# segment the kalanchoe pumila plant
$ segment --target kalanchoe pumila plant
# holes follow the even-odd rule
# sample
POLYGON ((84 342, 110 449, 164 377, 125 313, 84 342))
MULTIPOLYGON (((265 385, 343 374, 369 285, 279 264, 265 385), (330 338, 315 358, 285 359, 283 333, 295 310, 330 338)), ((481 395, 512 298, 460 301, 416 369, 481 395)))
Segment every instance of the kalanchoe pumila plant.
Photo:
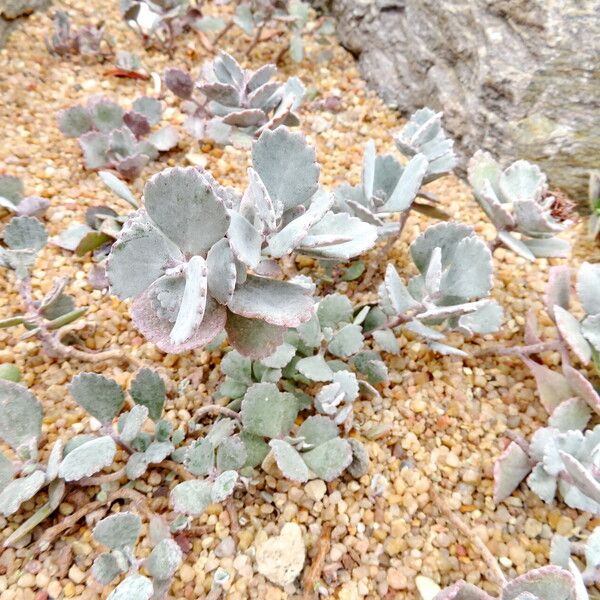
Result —
POLYGON ((180 136, 173 126, 166 126, 151 132, 153 127, 160 122, 162 114, 162 103, 154 97, 142 96, 136 99, 129 110, 125 110, 115 102, 100 96, 90 97, 85 106, 77 105, 59 112, 59 129, 66 137, 77 137, 84 155, 85 166, 89 169, 116 169, 122 178, 134 180, 149 161, 157 159, 160 153, 170 150, 177 145, 180 136))
POLYGON ((590 209, 589 226, 589 231, 592 239, 596 240, 600 239, 600 171, 594 171, 590 173, 589 186, 589 205, 590 209))
POLYGON ((406 329, 421 336, 432 350, 445 354, 467 355, 464 351, 444 343, 445 331, 457 331, 465 335, 494 333, 502 322, 503 311, 496 302, 488 298, 493 283, 493 269, 491 253, 484 242, 468 226, 453 222, 446 222, 431 226, 410 245, 411 258, 420 273, 404 283, 393 265, 388 265, 384 281, 379 288, 379 305, 371 309, 365 320, 364 328, 367 333, 371 333, 377 344, 388 352, 399 353, 395 332, 401 329, 406 329), (443 325, 442 331, 433 327, 443 325))
POLYGON ((121 298, 133 298, 132 317, 137 328, 164 351, 181 352, 210 343, 225 329, 233 346, 243 354, 259 358, 267 357, 282 343, 285 330, 310 320, 314 311, 312 297, 313 286, 305 281, 288 282, 274 279, 282 273, 276 260, 295 251, 347 261, 375 243, 375 228, 356 219, 330 212, 334 198, 318 189, 319 170, 313 150, 302 136, 281 127, 273 132, 267 130, 252 147, 253 168, 249 170, 249 185, 243 195, 220 186, 208 172, 193 167, 168 169, 153 177, 144 189, 144 207, 133 214, 122 229, 108 259, 107 272, 112 292, 121 298))
POLYGON ((560 192, 549 192, 546 175, 535 165, 521 159, 503 170, 488 152, 478 151, 471 159, 468 171, 468 179, 473 189, 476 200, 496 228, 497 234, 494 245, 503 245, 525 258, 532 261, 539 257, 566 257, 569 252, 569 243, 555 236, 572 225, 572 205, 560 192))
POLYGON ((265 129, 275 129, 278 125, 295 126, 299 124, 299 119, 295 112, 303 100, 305 89, 298 77, 292 77, 282 84, 271 80, 276 73, 276 65, 268 64, 255 71, 242 69, 235 59, 225 52, 221 52, 213 61, 204 65, 200 80, 195 83, 189 74, 181 69, 169 68, 164 75, 165 85, 176 95, 185 101, 182 107, 187 114, 185 127, 194 138, 201 139, 207 138, 221 144, 237 143, 247 145, 265 129))
POLYGON ((15 176, 5 175, 0 175, 0 207, 1 207, 19 216, 43 217, 49 205, 49 200, 34 196, 25 196, 24 186, 22 180, 15 176))
POLYGON ((103 24, 87 26, 74 31, 71 28, 69 16, 65 11, 56 11, 53 17, 54 33, 49 37, 45 38, 46 45, 50 53, 59 56, 66 56, 80 54, 84 56, 98 56, 103 57, 110 53, 111 49, 110 45, 106 37, 103 24))
POLYGON ((457 161, 453 151, 453 141, 446 136, 441 124, 442 113, 436 113, 425 107, 413 114, 408 122, 395 138, 397 147, 410 160, 404 166, 391 154, 377 155, 374 142, 370 140, 367 144, 364 153, 361 184, 354 186, 343 184, 334 190, 337 210, 344 211, 378 227, 379 236, 399 234, 404 226, 408 212, 412 209, 437 218, 448 219, 447 215, 432 202, 432 197, 421 190, 423 185, 449 173, 456 165, 457 161), (394 215, 400 215, 400 221, 390 222, 385 219, 394 215))

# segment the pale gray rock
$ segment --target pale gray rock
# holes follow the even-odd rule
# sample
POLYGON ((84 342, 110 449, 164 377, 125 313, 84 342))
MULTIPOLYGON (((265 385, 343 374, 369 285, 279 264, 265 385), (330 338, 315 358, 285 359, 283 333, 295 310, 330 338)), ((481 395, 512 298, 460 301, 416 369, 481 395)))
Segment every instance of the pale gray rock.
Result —
POLYGON ((282 587, 286 587, 294 582, 301 572, 304 566, 306 551, 300 526, 292 521, 284 525, 279 536, 267 538, 256 545, 256 563, 259 572, 270 581, 282 587))
POLYGON ((600 0, 324 0, 328 11, 337 18, 339 39, 357 58, 361 72, 367 81, 384 99, 407 114, 426 105, 445 112, 445 126, 456 140, 463 170, 468 158, 477 148, 484 148, 504 161, 524 158, 539 163, 549 176, 550 182, 583 201, 586 195, 589 170, 600 165, 600 0))

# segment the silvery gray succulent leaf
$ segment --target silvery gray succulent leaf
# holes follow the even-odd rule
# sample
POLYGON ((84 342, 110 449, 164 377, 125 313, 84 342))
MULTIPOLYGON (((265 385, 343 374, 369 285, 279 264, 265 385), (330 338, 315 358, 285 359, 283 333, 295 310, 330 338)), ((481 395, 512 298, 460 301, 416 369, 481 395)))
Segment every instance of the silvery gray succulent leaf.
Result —
POLYGON ((36 445, 41 435, 42 411, 41 404, 33 394, 22 385, 4 380, 0 380, 0 438, 17 451, 20 447, 36 445))

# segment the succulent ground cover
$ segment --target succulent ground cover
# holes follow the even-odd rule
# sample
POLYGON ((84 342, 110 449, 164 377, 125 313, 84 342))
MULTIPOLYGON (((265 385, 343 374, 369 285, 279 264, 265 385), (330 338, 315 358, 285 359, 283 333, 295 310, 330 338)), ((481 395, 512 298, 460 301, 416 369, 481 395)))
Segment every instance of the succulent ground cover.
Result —
MULTIPOLYGON (((561 491, 546 502, 520 480, 494 500, 494 463, 512 441, 521 449, 545 428, 551 430, 537 463, 586 495, 596 489, 577 464, 593 474, 595 453, 581 450, 594 426, 594 370, 596 305, 575 277, 598 262, 598 250, 584 240, 584 222, 557 238, 575 243, 572 258, 528 261, 495 242, 498 228, 485 219, 467 187, 451 176, 427 184, 422 200, 467 224, 437 223, 411 210, 400 238, 372 250, 360 249, 373 283, 361 288, 361 279, 337 278, 337 264, 345 256, 324 256, 302 230, 293 258, 271 241, 302 216, 293 212, 272 227, 241 208, 243 197, 261 198, 282 199, 251 151, 181 140, 180 148, 150 164, 126 192, 111 194, 96 174, 82 170, 78 150, 63 139, 48 114, 84 102, 91 94, 133 98, 155 92, 147 81, 105 79, 102 65, 89 65, 73 74, 73 64, 47 54, 43 43, 48 22, 36 15, 0 56, 11 82, 0 82, 2 93, 20 109, 17 116, 1 107, 6 143, 0 150, 2 169, 21 178, 27 193, 50 200, 46 215, 2 215, 3 247, 2 318, 27 318, 0 332, 0 360, 18 367, 22 382, 2 384, 26 411, 26 428, 2 430, 3 507, 2 540, 14 536, 0 558, 0 599, 13 600, 41 597, 128 598, 159 596, 169 587, 172 597, 288 598, 328 593, 338 598, 433 598, 435 585, 442 597, 567 599, 595 582, 595 507, 576 505, 561 491), (150 273, 142 260, 132 274, 143 276, 143 293, 164 275, 179 278, 185 296, 185 272, 202 266, 214 244, 229 245, 246 276, 291 281, 315 307, 316 316, 294 324, 274 351, 224 341, 218 333, 210 344, 180 354, 162 351, 150 341, 130 302, 89 286, 87 276, 96 264, 46 243, 45 229, 54 238, 91 207, 106 204, 115 223, 152 196, 152 185, 172 177, 189 177, 202 186, 228 226, 210 226, 211 248, 181 248, 180 230, 168 231, 151 201, 133 214, 131 227, 160 230, 144 260, 156 255, 157 240, 176 242, 180 271, 150 273), (87 308, 86 315, 58 328, 61 343, 84 354, 49 356, 32 331, 87 308), (557 396, 550 400, 535 380, 552 377, 543 368, 555 374, 557 396), (251 225, 242 241, 228 227, 241 216, 251 225), (114 355, 95 363, 86 354, 116 349, 133 363, 114 355), (564 427, 579 447, 562 447, 564 427), (272 547, 294 548, 294 556, 270 552, 272 547), (527 308, 538 314, 537 327, 524 317, 527 308), (246 242, 261 235, 260 252, 246 242), (538 351, 517 350, 539 344, 538 351), (33 72, 19 68, 25 60, 33 72)), ((343 183, 360 186, 364 147, 371 138, 378 153, 398 153, 391 134, 408 126, 366 91, 343 50, 310 42, 307 49, 314 61, 298 68, 285 64, 283 79, 298 75, 308 94, 299 112, 307 148, 315 147, 319 185, 330 192, 343 183)), ((161 304, 161 339, 189 342, 178 296, 177 314, 161 304)), ((123 26, 116 6, 106 9, 117 47, 137 48, 134 34, 123 26)), ((190 67, 200 62, 189 32, 173 61, 190 67)), ((207 297, 233 315, 241 307, 207 283, 207 297)), ((150 51, 142 57, 147 69, 161 74, 174 62, 150 51)), ((163 120, 183 132, 177 101, 166 97, 163 120)), ((256 49, 257 60, 245 65, 256 71, 278 51, 265 44, 256 49)), ((244 56, 243 44, 233 35, 222 38, 233 55, 244 56)), ((534 230, 514 227, 509 232, 516 239, 536 239, 534 230)), ((111 238, 126 247, 128 225, 111 238)), ((17 424, 14 402, 0 403, 17 424)), ((329 205, 317 196, 314 212, 329 205)), ((195 305, 192 323, 204 323, 195 305)), ((107 283, 126 286, 118 276, 107 283)))

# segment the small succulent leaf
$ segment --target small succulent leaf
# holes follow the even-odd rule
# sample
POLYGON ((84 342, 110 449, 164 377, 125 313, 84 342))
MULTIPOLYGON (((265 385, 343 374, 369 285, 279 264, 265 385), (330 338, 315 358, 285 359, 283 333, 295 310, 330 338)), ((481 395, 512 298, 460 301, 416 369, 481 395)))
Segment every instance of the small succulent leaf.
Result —
POLYGON ((468 180, 470 184, 474 189, 476 196, 481 192, 482 187, 487 180, 489 182, 495 194, 499 195, 499 180, 502 173, 501 167, 495 159, 487 152, 478 149, 469 161, 468 170, 468 180))
POLYGON ((119 436, 121 440, 126 444, 130 444, 139 433, 148 415, 148 408, 141 405, 135 405, 129 412, 125 413, 120 417, 119 422, 120 431, 119 436))
POLYGON ((222 443, 232 435, 236 427, 236 422, 230 418, 222 418, 214 423, 206 437, 207 440, 210 441, 215 448, 219 447, 222 443))
POLYGON ((116 168, 119 174, 124 178, 130 181, 132 181, 138 177, 142 173, 143 169, 150 160, 150 153, 146 151, 149 148, 155 149, 150 144, 146 144, 147 147, 144 150, 144 154, 140 153, 129 156, 121 160, 116 164, 116 168))
POLYGON ((247 454, 245 446, 243 442, 239 436, 233 436, 226 439, 219 445, 217 453, 217 469, 222 472, 229 471, 236 471, 242 468, 246 462, 247 458, 247 454))
POLYGON ((441 248, 434 248, 424 279, 425 289, 430 296, 435 296, 440 291, 440 287, 442 275, 441 252, 441 248))
POLYGON ((583 335, 586 339, 593 347, 596 352, 600 352, 600 313, 598 314, 586 317, 581 323, 581 330, 583 335))
POLYGON ((269 356, 261 360, 261 364, 272 369, 281 369, 288 365, 296 353, 296 348, 291 344, 284 342, 269 356))
POLYGON ((38 470, 25 477, 15 479, 0 491, 0 510, 3 515, 7 517, 17 512, 21 504, 33 498, 38 491, 45 485, 45 475, 43 471, 38 470))
POLYGON ((296 364, 296 369, 303 375, 312 381, 326 382, 332 380, 333 376, 333 372, 321 354, 318 354, 313 356, 300 359, 296 364))
POLYGON ((122 388, 113 380, 94 373, 79 373, 72 381, 68 387, 69 391, 77 403, 90 414, 102 423, 110 423, 123 407, 125 399, 122 388))
POLYGON ((129 480, 132 481, 139 478, 143 476, 146 471, 148 467, 148 461, 147 461, 144 453, 140 452, 135 452, 130 455, 127 461, 125 472, 129 480))
POLYGON ((196 86, 199 91, 211 101, 227 107, 237 107, 240 103, 240 94, 234 85, 217 82, 207 83, 197 84, 196 86))
POLYGON ((126 577, 111 593, 106 600, 150 600, 154 593, 154 589, 151 580, 144 576, 137 574, 131 574, 126 577))
POLYGON ((352 323, 353 308, 352 304, 346 296, 339 294, 331 294, 322 299, 317 306, 317 315, 322 328, 330 327, 334 328, 340 323, 352 323))
POLYGON ((174 450, 174 445, 168 441, 152 441, 144 452, 145 461, 150 464, 154 463, 156 464, 160 463, 168 457, 174 450))
POLYGON ((240 435, 246 449, 247 457, 244 467, 253 468, 261 464, 269 452, 269 447, 262 437, 243 431, 240 435))
POLYGON ((551 563, 567 570, 571 553, 571 545, 568 538, 558 534, 556 534, 552 537, 550 549, 550 556, 549 556, 551 563))
POLYGON ((473 237, 473 231, 469 226, 454 222, 446 222, 433 225, 427 228, 424 233, 418 236, 410 246, 410 250, 413 261, 421 273, 426 273, 429 264, 431 260, 431 255, 436 247, 440 247, 442 256, 442 266, 445 269, 452 264, 458 244, 465 238, 473 237))
POLYGON ((376 157, 377 156, 374 140, 369 140, 366 145, 363 159, 362 170, 362 183, 364 196, 368 199, 374 195, 374 183, 375 179, 376 157))
POLYGON ((562 402, 555 408, 550 417, 548 426, 557 428, 560 432, 566 432, 570 430, 583 430, 591 418, 591 410, 585 401, 580 398, 571 398, 562 402))
POLYGON ((515 202, 525 199, 536 199, 544 188, 546 184, 546 177, 538 166, 524 160, 520 160, 515 162, 503 171, 500 176, 498 181, 498 185, 503 197, 506 202, 515 202))
POLYGON ((411 295, 401 279, 395 267, 390 262, 386 268, 384 284, 391 306, 395 312, 399 315, 404 313, 411 308, 419 305, 411 295))
POLYGON ((269 443, 272 449, 277 465, 285 477, 293 481, 302 482, 306 482, 309 477, 309 470, 303 459, 303 456, 287 442, 273 438, 269 443))
POLYGON ((511 442, 494 464, 494 501, 498 503, 510 496, 528 474, 531 470, 531 464, 528 456, 522 448, 514 442, 511 442))
POLYGON ((532 570, 506 583, 502 591, 502 600, 515 600, 522 594, 527 592, 531 594, 536 598, 564 600, 574 600, 573 592, 574 586, 573 576, 569 572, 554 565, 550 565, 532 570))
POLYGON ((580 267, 577 276, 577 294, 580 301, 587 314, 595 315, 600 313, 600 295, 598 291, 600 288, 600 264, 592 264, 588 262, 584 262, 580 267))
POLYGON ((585 467, 583 464, 570 454, 559 450, 560 457, 567 471, 572 478, 576 487, 584 494, 596 502, 600 504, 600 484, 585 467))
POLYGON ((227 311, 227 319, 225 325, 229 341, 232 345, 240 354, 256 359, 261 359, 266 357, 273 353, 278 346, 283 342, 285 328, 267 323, 259 319, 252 319, 227 311))
POLYGON ((359 396, 359 383, 355 374, 347 369, 348 367, 344 364, 344 369, 334 372, 332 380, 340 385, 340 391, 342 391, 344 395, 344 400, 347 402, 352 402, 359 396))
POLYGON ((164 381, 156 371, 148 368, 143 368, 138 371, 130 386, 129 392, 135 404, 147 407, 149 418, 156 422, 161 418, 166 398, 166 386, 164 381))
POLYGON ((552 503, 556 494, 557 482, 555 477, 547 473, 542 464, 538 463, 532 470, 527 479, 527 483, 531 490, 541 498, 545 503, 552 503))
POLYGON ((340 476, 343 471, 349 466, 352 461, 352 450, 348 441, 337 437, 325 442, 313 449, 302 454, 302 458, 310 470, 323 480, 330 481, 340 476))
POLYGON ((141 532, 142 525, 141 518, 137 515, 131 512, 121 512, 102 519, 94 528, 92 534, 96 541, 112 550, 122 548, 126 546, 130 547, 134 546, 141 532))
POLYGON ((518 255, 534 263, 536 257, 523 240, 516 237, 511 233, 506 231, 498 231, 498 237, 503 244, 518 255))
POLYGON ((175 575, 183 560, 183 554, 179 544, 172 539, 167 538, 160 541, 153 549, 149 556, 145 561, 144 565, 150 575, 155 578, 162 581, 169 580, 175 575))
POLYGON ((225 305, 230 301, 234 291, 236 282, 236 269, 233 254, 228 240, 224 238, 213 245, 209 251, 206 260, 208 272, 208 289, 211 295, 220 303, 225 305))
POLYGON ((220 365, 222 373, 240 382, 250 386, 253 382, 252 377, 252 361, 234 350, 227 353, 223 358, 220 365))
POLYGON ((294 327, 310 319, 314 311, 313 301, 305 288, 296 284, 249 275, 245 283, 237 287, 227 307, 234 313, 250 319, 261 319, 268 323, 282 327, 294 327))
POLYGON ((585 546, 585 555, 587 568, 597 568, 600 564, 600 530, 597 526, 587 539, 585 546))
POLYGON ((527 239, 522 239, 523 243, 531 252, 536 258, 554 257, 561 258, 568 258, 571 251, 571 246, 568 241, 558 238, 531 238, 527 239))
POLYGON ((92 129, 93 125, 90 113, 86 108, 77 105, 61 111, 60 110, 58 117, 60 131, 67 137, 79 137, 92 129))
POLYGON ((582 334, 579 321, 567 311, 556 304, 554 308, 554 315, 557 327, 561 335, 570 348, 583 364, 588 365, 592 357, 592 350, 590 345, 582 334))
POLYGON ((411 159, 404 169, 393 191, 381 210, 385 212, 399 212, 407 210, 413 202, 426 174, 429 163, 426 156, 422 154, 415 154, 411 159))
POLYGON ((171 492, 171 503, 175 511, 192 516, 201 515, 212 502, 211 494, 212 482, 205 480, 189 480, 176 485, 171 492))
POLYGON ((454 251, 453 261, 443 274, 440 287, 443 293, 448 296, 455 296, 468 299, 484 296, 488 294, 492 286, 493 263, 491 253, 485 243, 479 238, 472 236, 459 241, 454 251))
POLYGON ((89 477, 102 469, 111 465, 114 459, 116 452, 116 445, 112 438, 108 436, 103 436, 86 442, 74 449, 65 456, 59 466, 58 473, 65 481, 76 481, 85 477, 89 477))
POLYGON ((146 135, 150 132, 151 128, 150 124, 144 115, 138 112, 132 110, 124 113, 123 118, 124 123, 138 139, 146 135))
MULTIPOLYGON (((18 216, 43 217, 50 205, 50 203, 47 199, 34 196, 29 196, 22 199, 16 207, 16 213, 18 216)), ((3 205, 3 199, 0 195, 0 205, 3 205)), ((8 207, 10 211, 12 207, 8 207)))
POLYGON ((186 265, 185 276, 185 287, 176 320, 170 335, 171 342, 175 345, 180 345, 190 340, 199 325, 203 319, 206 308, 207 290, 207 268, 206 261, 200 256, 193 256, 186 265))
POLYGON ((246 86, 248 90, 252 92, 262 86, 266 83, 274 76, 277 71, 277 67, 273 64, 266 64, 254 72, 248 80, 246 86))
POLYGON ((100 97, 97 101, 91 102, 88 108, 94 127, 103 133, 108 133, 122 126, 123 122, 123 109, 116 103, 100 97))
POLYGON ((149 216, 159 229, 185 254, 194 255, 204 254, 227 233, 229 225, 229 216, 225 207, 209 183, 195 167, 182 168, 176 167, 163 170, 152 178, 144 187, 144 205, 149 216))
POLYGON ((162 105, 160 101, 153 97, 143 96, 134 101, 132 105, 133 110, 143 115, 148 121, 151 126, 153 126, 159 123, 162 115, 162 105))
POLYGON ((275 384, 269 383, 258 383, 251 386, 246 393, 242 401, 241 408, 242 423, 246 432, 256 435, 269 438, 276 438, 287 434, 293 425, 298 412, 298 403, 296 397, 287 392, 280 392, 275 384))
POLYGON ((331 384, 323 386, 316 395, 314 401, 315 406, 318 411, 324 414, 335 415, 339 406, 344 399, 344 394, 341 389, 341 383, 335 382, 331 384))
POLYGON ((28 446, 35 442, 36 446, 41 434, 41 429, 43 414, 41 404, 33 394, 22 385, 6 380, 0 380, 0 438, 15 450, 22 446, 28 446))
POLYGON ((92 567, 92 574, 95 580, 102 585, 108 585, 122 573, 121 567, 117 559, 111 553, 102 553, 95 558, 92 567))
POLYGON ((296 330, 302 342, 308 347, 315 348, 319 346, 323 338, 318 313, 315 313, 308 321, 297 326, 296 330))
POLYGON ((296 435, 297 438, 304 438, 304 442, 314 447, 324 443, 338 436, 338 428, 334 421, 327 417, 319 415, 315 415, 307 418, 298 429, 296 435))
POLYGON ((168 125, 154 132, 147 138, 147 142, 153 145, 159 152, 165 152, 174 148, 179 143, 179 132, 172 126, 168 125))
POLYGON ((239 128, 254 127, 258 127, 267 121, 267 116, 263 110, 259 108, 250 108, 230 113, 222 118, 222 122, 228 125, 239 128))
MULTIPOLYGON (((423 596, 423 600, 494 600, 491 596, 479 588, 462 580, 449 587, 445 588, 434 595, 427 598, 423 596)), ((535 600, 531 598, 521 598, 518 600, 535 600)), ((428 586, 432 584, 424 584, 428 586)))
POLYGON ((15 472, 12 461, 8 459, 4 453, 0 451, 0 489, 4 489, 9 482, 13 479, 15 472))
POLYGON ((546 311, 554 321, 554 307, 559 306, 565 310, 569 310, 569 299, 571 295, 571 270, 566 264, 551 268, 548 277, 548 283, 544 297, 544 302, 546 306, 546 311))
POLYGON ((524 361, 532 373, 536 381, 537 387, 541 402, 550 415, 562 401, 567 400, 573 396, 573 392, 567 380, 563 375, 525 357, 524 361))
POLYGON ((468 353, 453 346, 452 346, 438 342, 432 342, 434 341, 428 343, 428 345, 433 351, 443 355, 458 356, 463 357, 467 357, 470 355, 468 353))
POLYGON ((257 172, 274 202, 281 202, 285 211, 308 201, 316 192, 318 188, 319 170, 314 149, 309 147, 304 136, 298 133, 291 133, 286 127, 279 127, 273 131, 267 130, 263 132, 257 142, 253 145, 252 152, 253 169, 257 172))
POLYGON ((502 307, 496 301, 490 301, 478 309, 470 313, 462 315, 458 320, 458 327, 465 330, 471 334, 476 333, 484 335, 498 331, 502 323, 504 315, 502 307))
POLYGON ((163 78, 166 87, 174 93, 178 97, 186 100, 190 99, 193 93, 195 85, 193 80, 189 74, 181 69, 173 68, 169 68, 165 70, 163 78))
POLYGON ((13 250, 28 250, 39 251, 46 245, 48 238, 46 228, 36 217, 18 216, 12 218, 4 229, 3 239, 8 247, 13 250))
POLYGON ((362 329, 359 325, 348 324, 335 333, 328 345, 328 350, 332 355, 343 358, 355 354, 360 351, 364 343, 362 329))
POLYGON ((187 450, 184 460, 185 467, 195 476, 200 477, 208 475, 213 471, 215 462, 215 447, 208 439, 204 439, 198 441, 187 450))
POLYGON ((212 486, 211 493, 211 499, 213 503, 218 503, 223 501, 234 493, 236 483, 238 479, 238 473, 234 470, 229 470, 220 474, 215 480, 212 486))
POLYGON ((83 153, 85 166, 89 169, 94 169, 103 168, 109 166, 110 162, 108 157, 108 153, 110 148, 110 138, 106 135, 95 131, 91 131, 79 137, 78 141, 83 153))
POLYGON ((236 258, 253 270, 257 267, 261 259, 261 251, 262 239, 260 234, 250 222, 242 215, 234 211, 230 211, 230 223, 228 233, 229 244, 236 258))
POLYGON ((352 453, 352 461, 348 467, 348 472, 356 479, 357 479, 368 473, 369 463, 369 457, 368 452, 363 444, 354 438, 350 438, 348 441, 350 445, 352 453))
POLYGON ((384 329, 382 330, 377 330, 373 332, 373 338, 378 345, 385 351, 392 354, 397 355, 400 353, 400 348, 398 340, 394 332, 390 329, 384 329))
POLYGON ((139 211, 131 216, 124 226, 117 240, 113 245, 108 259, 106 271, 112 293, 123 299, 138 296, 163 274, 168 266, 183 258, 179 250, 155 227, 146 219, 143 211, 139 211))

